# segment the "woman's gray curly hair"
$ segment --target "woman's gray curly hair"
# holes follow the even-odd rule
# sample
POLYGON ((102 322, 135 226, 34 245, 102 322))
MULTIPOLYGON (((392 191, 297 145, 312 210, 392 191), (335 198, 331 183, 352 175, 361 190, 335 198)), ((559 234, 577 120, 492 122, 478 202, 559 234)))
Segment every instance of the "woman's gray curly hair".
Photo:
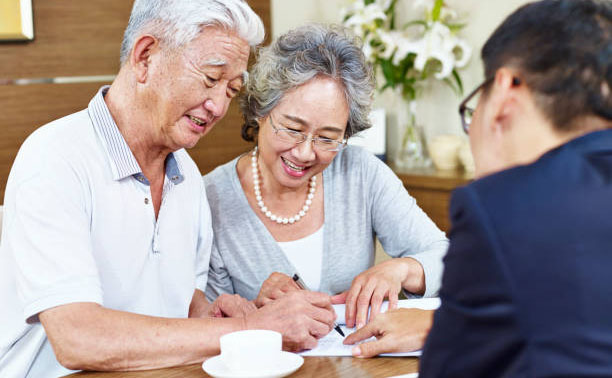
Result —
POLYGON ((375 83, 372 68, 367 62, 361 48, 361 41, 345 28, 337 25, 309 24, 290 31, 281 36, 272 44, 259 50, 257 60, 251 70, 247 84, 240 98, 240 103, 245 122, 242 128, 242 138, 248 141, 255 141, 259 130, 258 121, 267 116, 287 92, 318 76, 326 76, 335 80, 342 86, 349 109, 349 118, 345 134, 346 138, 370 127, 371 123, 369 119, 375 83))

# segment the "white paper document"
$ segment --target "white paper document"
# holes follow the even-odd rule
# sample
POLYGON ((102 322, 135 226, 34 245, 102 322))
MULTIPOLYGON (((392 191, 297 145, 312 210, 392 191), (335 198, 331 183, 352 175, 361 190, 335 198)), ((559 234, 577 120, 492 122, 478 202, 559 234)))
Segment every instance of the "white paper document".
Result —
MULTIPOLYGON (((307 356, 352 356, 351 350, 356 345, 343 345, 344 338, 333 329, 328 335, 318 340, 318 346, 311 350, 303 352, 300 355, 307 356)), ((418 308, 426 310, 435 310, 440 306, 440 302, 439 298, 423 298, 421 299, 412 299, 400 300, 398 304, 398 308, 418 308)), ((345 324, 345 305, 333 305, 337 315, 337 323, 339 324, 346 336, 354 332, 356 328, 347 328, 345 324)), ((415 352, 381 354, 381 356, 420 356, 422 351, 413 351, 415 352)), ((381 312, 386 312, 388 307, 388 302, 385 301, 381 308, 381 312)), ((374 337, 363 342, 375 340, 374 337)))

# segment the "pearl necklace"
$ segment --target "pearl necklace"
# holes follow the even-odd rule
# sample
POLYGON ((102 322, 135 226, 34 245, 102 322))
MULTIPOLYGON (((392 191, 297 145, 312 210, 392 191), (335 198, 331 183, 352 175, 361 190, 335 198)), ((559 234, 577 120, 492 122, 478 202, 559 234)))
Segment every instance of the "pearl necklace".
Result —
POLYGON ((253 179, 254 193, 259 207, 262 212, 268 218, 272 221, 274 221, 279 224, 293 224, 305 216, 309 209, 313 199, 316 187, 316 176, 311 177, 309 181, 309 191, 304 205, 300 211, 295 215, 289 218, 278 216, 272 213, 265 205, 261 194, 259 177, 257 159, 257 153, 258 149, 256 146, 252 153, 251 162, 253 179))

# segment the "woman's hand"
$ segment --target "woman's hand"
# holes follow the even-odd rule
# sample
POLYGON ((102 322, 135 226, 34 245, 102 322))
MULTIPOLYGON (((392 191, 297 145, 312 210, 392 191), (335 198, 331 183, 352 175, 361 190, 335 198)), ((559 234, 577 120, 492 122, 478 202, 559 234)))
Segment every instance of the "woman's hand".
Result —
POLYGON ((277 272, 273 272, 264 282, 257 297, 254 302, 257 307, 259 308, 270 302, 280 298, 293 291, 301 290, 292 278, 282 273, 277 272))
POLYGON ((421 294, 425 292, 424 274, 423 269, 419 262, 411 258, 395 258, 374 266, 358 275, 352 282, 351 288, 347 291, 332 297, 332 304, 346 303, 345 318, 347 327, 363 327, 368 320, 368 312, 370 308, 370 320, 374 320, 379 313, 383 300, 388 297, 390 310, 397 308, 398 296, 402 288, 417 294, 421 294))
POLYGON ((354 347, 352 351, 354 356, 359 357, 371 357, 383 353, 406 352, 418 350, 422 348, 433 322, 433 310, 407 309, 395 309, 379 315, 376 319, 372 321, 364 327, 351 334, 344 340, 344 344, 352 344, 369 338, 375 336, 377 340, 360 344, 354 347))

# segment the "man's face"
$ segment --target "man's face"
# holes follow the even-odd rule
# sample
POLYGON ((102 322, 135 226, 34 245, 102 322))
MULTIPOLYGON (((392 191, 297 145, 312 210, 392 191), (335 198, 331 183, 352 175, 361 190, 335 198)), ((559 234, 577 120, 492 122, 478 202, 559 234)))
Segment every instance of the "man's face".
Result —
POLYGON ((495 83, 492 83, 487 92, 483 94, 484 88, 475 98, 475 109, 469 129, 469 136, 471 149, 475 164, 475 177, 481 177, 496 172, 505 168, 508 163, 504 161, 503 154, 505 146, 505 141, 499 132, 499 128, 494 127, 494 122, 496 122, 497 109, 494 103, 495 101, 492 97, 497 95, 493 93, 495 90, 495 83))
POLYGON ((150 124, 154 125, 153 136, 154 144, 173 150, 192 147, 224 116, 233 97, 237 95, 243 84, 249 55, 249 44, 232 32, 214 27, 206 27, 197 38, 176 53, 163 53, 159 58, 159 64, 150 66, 148 74, 151 81, 151 90, 148 96, 149 103, 145 105, 149 111, 150 124))
POLYGON ((484 134, 484 127, 482 118, 483 106, 485 108, 486 96, 480 96, 477 103, 470 126, 469 137, 472 154, 474 158, 475 168, 475 176, 478 177, 484 175, 485 167, 487 165, 486 161, 486 157, 488 153, 487 148, 486 137, 484 134))

